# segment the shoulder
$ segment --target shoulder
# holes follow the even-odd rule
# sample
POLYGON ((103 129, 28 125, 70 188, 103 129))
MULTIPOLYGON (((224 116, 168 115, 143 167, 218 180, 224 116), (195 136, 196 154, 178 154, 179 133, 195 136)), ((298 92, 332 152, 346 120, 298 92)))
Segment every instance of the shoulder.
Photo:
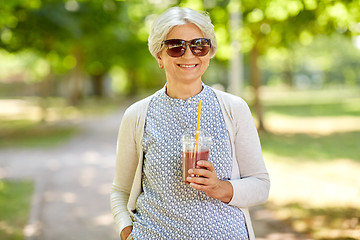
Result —
POLYGON ((250 125, 254 123, 252 115, 249 107, 247 103, 242 98, 229 93, 224 92, 219 90, 213 89, 218 99, 220 106, 222 110, 225 121, 231 132, 237 132, 239 128, 245 126, 245 128, 250 125))
POLYGON ((145 98, 134 103, 128 107, 125 111, 125 115, 137 115, 142 112, 146 109, 150 102, 151 101, 152 95, 145 98))
POLYGON ((248 109, 248 105, 243 98, 234 95, 223 91, 212 88, 212 89, 216 95, 221 105, 223 105, 223 107, 225 107, 230 110, 237 109, 237 110, 242 109, 246 110, 248 109))
POLYGON ((256 132, 256 128, 254 122, 251 111, 247 103, 240 97, 227 93, 218 90, 214 90, 219 100, 219 103, 223 111, 225 122, 229 123, 228 126, 230 126, 230 132, 237 134, 239 131, 242 133, 256 132))
POLYGON ((143 121, 145 118, 148 107, 151 100, 154 95, 152 95, 145 98, 134 103, 127 108, 124 113, 122 120, 123 123, 130 124, 137 124, 143 121))

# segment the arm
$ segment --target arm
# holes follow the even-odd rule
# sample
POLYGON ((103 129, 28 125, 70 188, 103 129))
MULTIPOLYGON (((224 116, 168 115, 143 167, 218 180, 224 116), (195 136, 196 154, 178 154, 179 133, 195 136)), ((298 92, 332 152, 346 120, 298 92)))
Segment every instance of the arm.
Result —
POLYGON ((217 175, 212 163, 209 161, 201 161, 203 160, 197 162, 197 165, 201 168, 190 169, 189 172, 190 175, 196 175, 199 177, 187 177, 187 179, 190 183, 190 186, 198 190, 204 191, 208 196, 219 200, 226 203, 229 203, 233 196, 233 189, 232 184, 228 181, 218 180, 217 175))
POLYGON ((188 180, 193 188, 203 191, 209 196, 234 206, 239 207, 248 207, 263 203, 267 200, 268 196, 270 184, 268 174, 262 156, 260 143, 256 128, 248 105, 241 98, 231 97, 232 104, 228 105, 230 111, 224 111, 234 120, 229 129, 235 133, 230 137, 232 141, 232 145, 235 152, 233 155, 236 160, 239 169, 240 177, 238 176, 234 179, 227 181, 219 180, 211 163, 207 161, 199 161, 197 164, 205 169, 193 169, 189 170, 190 174, 198 175, 200 177, 188 177, 188 180))
POLYGON ((234 148, 236 160, 240 171, 240 179, 235 179, 229 180, 233 187, 233 196, 229 204, 239 207, 249 207, 263 203, 267 200, 269 192, 270 184, 269 178, 262 155, 260 141, 250 110, 246 103, 242 100, 237 107, 239 111, 236 111, 236 118, 237 122, 235 131, 234 148))
POLYGON ((120 234, 124 228, 133 225, 127 208, 127 205, 129 198, 136 169, 138 162, 138 156, 136 150, 135 132, 136 116, 128 109, 124 114, 119 131, 117 143, 117 153, 115 177, 114 178, 110 197, 111 201, 111 210, 120 234))

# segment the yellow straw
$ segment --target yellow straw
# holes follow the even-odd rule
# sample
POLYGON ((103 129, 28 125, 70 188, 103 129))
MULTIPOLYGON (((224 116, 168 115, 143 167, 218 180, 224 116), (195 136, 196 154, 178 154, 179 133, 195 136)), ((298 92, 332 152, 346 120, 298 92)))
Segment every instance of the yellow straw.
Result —
POLYGON ((200 123, 201 109, 201 100, 199 100, 198 109, 197 123, 196 138, 195 152, 198 152, 199 136, 200 123))

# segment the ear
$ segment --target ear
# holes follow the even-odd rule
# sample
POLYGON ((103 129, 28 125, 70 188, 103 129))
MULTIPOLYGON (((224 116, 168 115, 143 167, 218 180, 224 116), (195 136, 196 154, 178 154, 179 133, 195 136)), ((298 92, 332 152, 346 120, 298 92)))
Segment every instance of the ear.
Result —
POLYGON ((158 54, 157 59, 158 64, 161 70, 162 69, 164 68, 161 56, 159 55, 161 54, 158 54))

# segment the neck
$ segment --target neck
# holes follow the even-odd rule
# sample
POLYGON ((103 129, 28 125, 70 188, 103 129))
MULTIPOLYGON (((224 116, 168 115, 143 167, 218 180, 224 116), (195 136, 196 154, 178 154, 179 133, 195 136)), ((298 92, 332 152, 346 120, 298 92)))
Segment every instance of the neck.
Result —
POLYGON ((202 82, 200 81, 197 82, 188 84, 179 83, 175 82, 167 82, 166 89, 166 91, 167 95, 173 98, 175 98, 185 100, 191 97, 196 95, 201 92, 202 88, 202 82))

